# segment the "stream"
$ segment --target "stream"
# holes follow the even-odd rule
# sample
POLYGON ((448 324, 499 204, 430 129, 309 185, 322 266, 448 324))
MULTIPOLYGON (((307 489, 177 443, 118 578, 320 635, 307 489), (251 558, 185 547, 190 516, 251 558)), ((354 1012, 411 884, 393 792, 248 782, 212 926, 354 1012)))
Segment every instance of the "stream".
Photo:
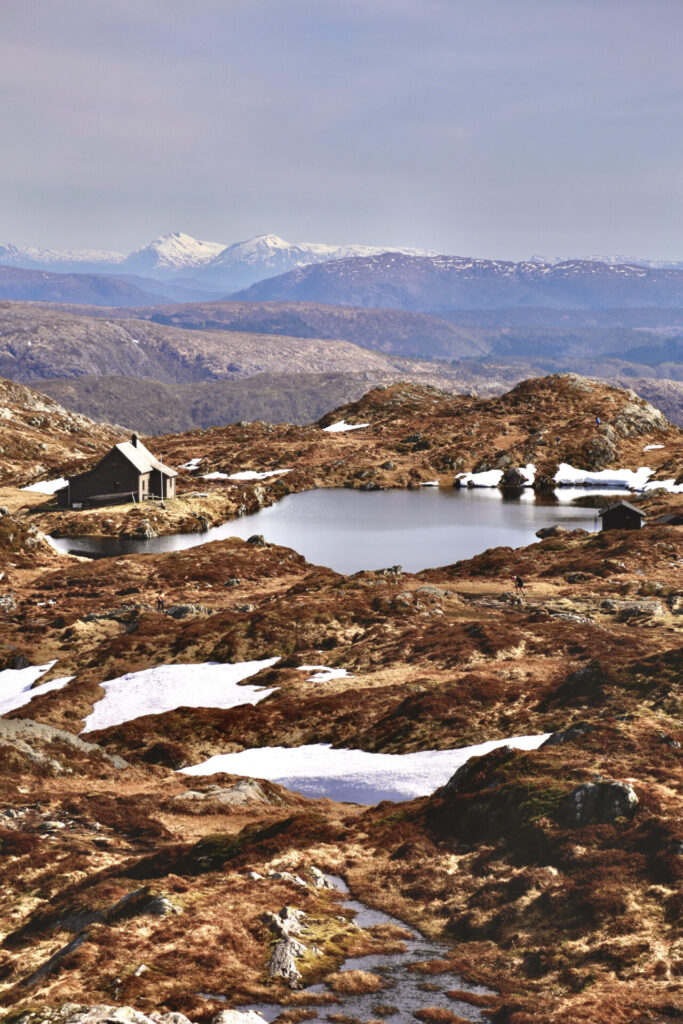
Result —
MULTIPOLYGON (((354 911, 356 924, 364 928, 380 925, 398 926, 412 933, 412 938, 405 941, 405 952, 376 954, 346 960, 340 970, 360 970, 379 975, 385 985, 381 991, 357 994, 338 994, 336 1003, 316 1008, 317 1016, 308 1019, 313 1023, 328 1021, 340 1014, 359 1021, 386 1020, 387 1024, 415 1024, 414 1011, 427 1008, 436 1008, 449 1011, 471 1021, 485 1020, 481 1009, 465 1002, 452 999, 447 993, 453 990, 463 990, 478 994, 490 994, 492 990, 467 983, 455 971, 434 974, 411 970, 411 965, 424 961, 441 960, 450 955, 450 947, 445 943, 424 937, 401 921, 380 911, 372 909, 350 896, 349 889, 341 876, 327 875, 327 880, 339 891, 349 896, 344 902, 345 907, 354 911)), ((276 1022, 280 1014, 291 1008, 278 1004, 255 1004, 241 1009, 249 1009, 261 1014, 266 1022, 276 1022)), ((324 983, 311 986, 303 991, 313 994, 330 991, 324 983)))
POLYGON ((552 496, 539 498, 529 488, 513 498, 494 488, 463 489, 426 487, 414 490, 392 490, 369 492, 347 489, 320 489, 286 496, 282 500, 251 515, 227 522, 202 533, 173 534, 150 539, 111 537, 83 537, 49 538, 59 551, 95 557, 117 556, 132 553, 152 553, 180 550, 231 537, 245 538, 262 533, 268 542, 292 548, 311 562, 345 574, 399 564, 409 573, 469 558, 493 546, 519 547, 534 542, 537 529, 558 524, 568 528, 596 529, 596 509, 573 506, 570 502, 579 495, 600 493, 594 490, 562 488, 552 496))

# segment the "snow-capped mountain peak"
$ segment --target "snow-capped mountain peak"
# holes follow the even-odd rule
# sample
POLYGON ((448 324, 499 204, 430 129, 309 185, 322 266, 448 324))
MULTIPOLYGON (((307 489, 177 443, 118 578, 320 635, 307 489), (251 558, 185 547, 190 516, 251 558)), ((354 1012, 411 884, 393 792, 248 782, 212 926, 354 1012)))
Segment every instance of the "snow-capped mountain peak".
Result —
POLYGON ((126 269, 134 273, 175 273, 181 271, 195 270, 207 264, 226 248, 223 243, 199 240, 182 232, 174 232, 159 236, 147 245, 134 250, 125 260, 126 269))

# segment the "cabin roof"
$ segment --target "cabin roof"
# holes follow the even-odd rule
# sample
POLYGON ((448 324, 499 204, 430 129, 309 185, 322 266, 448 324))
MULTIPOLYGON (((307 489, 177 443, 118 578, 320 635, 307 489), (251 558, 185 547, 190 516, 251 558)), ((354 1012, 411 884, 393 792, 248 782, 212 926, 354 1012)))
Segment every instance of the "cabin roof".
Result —
POLYGON ((599 511, 599 516, 601 517, 615 510, 622 508, 628 509, 630 511, 636 513, 643 518, 646 518, 646 513, 640 509, 626 501, 622 500, 614 503, 599 511))
POLYGON ((115 446, 118 451, 141 473, 151 472, 153 470, 158 470, 166 476, 173 477, 177 476, 177 472, 171 468, 165 465, 155 458, 149 450, 138 440, 136 445, 129 441, 120 443, 115 446))

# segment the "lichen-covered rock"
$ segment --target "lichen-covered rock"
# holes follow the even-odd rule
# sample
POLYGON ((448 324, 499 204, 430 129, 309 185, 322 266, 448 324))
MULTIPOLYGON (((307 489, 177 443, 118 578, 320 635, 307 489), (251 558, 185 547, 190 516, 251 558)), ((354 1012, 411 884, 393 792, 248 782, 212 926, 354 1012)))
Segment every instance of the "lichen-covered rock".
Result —
POLYGON ((631 817, 636 811, 639 801, 634 789, 630 784, 613 780, 600 780, 579 785, 567 796, 560 810, 560 817, 569 827, 581 827, 593 821, 608 823, 622 816, 631 817))

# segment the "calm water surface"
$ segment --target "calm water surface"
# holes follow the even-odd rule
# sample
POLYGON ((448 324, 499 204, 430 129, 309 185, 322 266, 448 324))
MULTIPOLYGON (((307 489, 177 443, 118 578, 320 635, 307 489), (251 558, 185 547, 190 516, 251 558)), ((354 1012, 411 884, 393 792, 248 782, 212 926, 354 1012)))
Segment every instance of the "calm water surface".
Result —
POLYGON ((569 502, 585 490, 561 489, 555 499, 537 499, 530 489, 517 498, 506 498, 496 489, 421 488, 417 490, 390 490, 370 493, 347 489, 323 489, 290 495, 274 505, 249 516, 227 522, 204 533, 178 534, 146 540, 119 538, 71 538, 51 539, 58 550, 100 556, 180 550, 233 536, 245 538, 262 533, 267 541, 293 548, 313 564, 324 565, 345 574, 399 564, 408 571, 449 564, 497 546, 519 547, 534 541, 537 529, 558 523, 568 528, 596 529, 596 510, 572 506, 569 502))

